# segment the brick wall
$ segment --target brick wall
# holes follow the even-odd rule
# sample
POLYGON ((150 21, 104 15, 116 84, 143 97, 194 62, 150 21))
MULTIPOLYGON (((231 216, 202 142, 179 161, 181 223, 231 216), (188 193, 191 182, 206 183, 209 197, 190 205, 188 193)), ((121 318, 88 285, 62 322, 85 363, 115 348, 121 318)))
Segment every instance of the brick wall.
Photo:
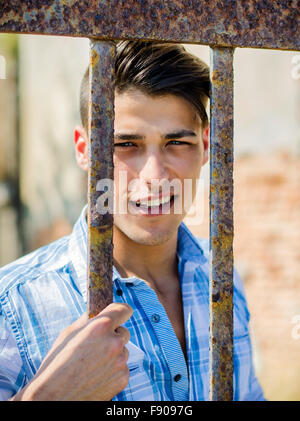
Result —
MULTIPOLYGON (((248 303, 251 315, 251 332, 254 348, 254 355, 257 374, 268 400, 300 400, 300 323, 295 324, 295 317, 300 315, 300 158, 284 152, 278 152, 267 155, 251 155, 237 158, 235 164, 235 182, 234 205, 235 233, 234 241, 235 263, 244 281, 248 303), (291 335, 294 330, 294 339, 291 335)), ((208 207, 206 207, 203 225, 189 227, 193 232, 200 236, 208 237, 208 207)), ((206 189, 206 200, 209 193, 206 189)))

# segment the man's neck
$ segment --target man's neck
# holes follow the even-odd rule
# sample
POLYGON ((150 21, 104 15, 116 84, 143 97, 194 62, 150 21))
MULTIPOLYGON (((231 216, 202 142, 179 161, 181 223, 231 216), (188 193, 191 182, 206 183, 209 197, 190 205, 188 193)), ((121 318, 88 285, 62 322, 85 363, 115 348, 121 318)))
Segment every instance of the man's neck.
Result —
POLYGON ((114 265, 122 277, 128 277, 135 276, 143 280, 161 295, 168 295, 170 291, 174 291, 174 287, 178 288, 177 257, 177 233, 171 238, 162 244, 158 245, 146 245, 137 243, 129 238, 114 226, 114 265))

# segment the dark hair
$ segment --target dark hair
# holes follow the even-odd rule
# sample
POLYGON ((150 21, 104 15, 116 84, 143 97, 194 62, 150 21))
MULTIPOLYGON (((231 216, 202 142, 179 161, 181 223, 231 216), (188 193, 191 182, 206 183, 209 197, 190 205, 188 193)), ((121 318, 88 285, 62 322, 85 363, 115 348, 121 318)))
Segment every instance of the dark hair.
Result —
MULTIPOLYGON (((210 84, 209 77, 209 68, 205 63, 195 56, 186 51, 182 45, 157 42, 133 41, 122 41, 117 43, 116 50, 115 84, 116 92, 121 93, 131 88, 137 88, 149 95, 156 95, 173 94, 184 98, 192 104, 200 116, 204 127, 208 124, 208 119, 206 111, 206 106, 209 95, 210 84)), ((86 71, 81 84, 80 97, 80 109, 82 124, 87 131, 88 123, 89 83, 89 67, 86 71)))

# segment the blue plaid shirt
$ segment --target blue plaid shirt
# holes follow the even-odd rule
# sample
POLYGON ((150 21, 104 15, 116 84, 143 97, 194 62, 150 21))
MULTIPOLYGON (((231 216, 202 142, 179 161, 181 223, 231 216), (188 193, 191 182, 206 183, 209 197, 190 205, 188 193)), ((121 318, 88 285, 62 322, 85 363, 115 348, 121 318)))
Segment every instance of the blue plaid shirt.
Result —
MULTIPOLYGON (((114 302, 127 302, 134 309, 132 317, 123 325, 129 329, 131 337, 128 344, 130 379, 126 388, 112 399, 116 400, 193 401, 208 400, 209 396, 209 273, 208 244, 207 240, 197 240, 183 223, 178 229, 178 268, 182 293, 187 354, 187 364, 178 340, 165 310, 154 291, 142 280, 134 277, 123 279, 114 267, 113 274, 114 302)), ((77 319, 86 311, 86 287, 87 225, 85 217, 86 211, 85 207, 71 234, 33 252, 2 268, 0 274, 0 400, 8 400, 33 377, 60 332, 77 319)), ((234 400, 264 400, 263 393, 255 375, 253 367, 251 346, 248 327, 249 315, 241 281, 235 271, 234 289, 234 400)))

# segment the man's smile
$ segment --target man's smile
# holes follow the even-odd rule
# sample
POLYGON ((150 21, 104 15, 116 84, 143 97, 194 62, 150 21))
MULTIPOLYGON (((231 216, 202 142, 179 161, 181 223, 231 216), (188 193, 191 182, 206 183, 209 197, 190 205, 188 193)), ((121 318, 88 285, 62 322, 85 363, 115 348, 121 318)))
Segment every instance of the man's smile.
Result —
POLYGON ((170 209, 173 205, 175 200, 178 196, 172 195, 153 197, 149 196, 145 198, 141 198, 129 201, 129 211, 133 211, 134 214, 141 215, 154 216, 166 214, 170 214, 170 209))

